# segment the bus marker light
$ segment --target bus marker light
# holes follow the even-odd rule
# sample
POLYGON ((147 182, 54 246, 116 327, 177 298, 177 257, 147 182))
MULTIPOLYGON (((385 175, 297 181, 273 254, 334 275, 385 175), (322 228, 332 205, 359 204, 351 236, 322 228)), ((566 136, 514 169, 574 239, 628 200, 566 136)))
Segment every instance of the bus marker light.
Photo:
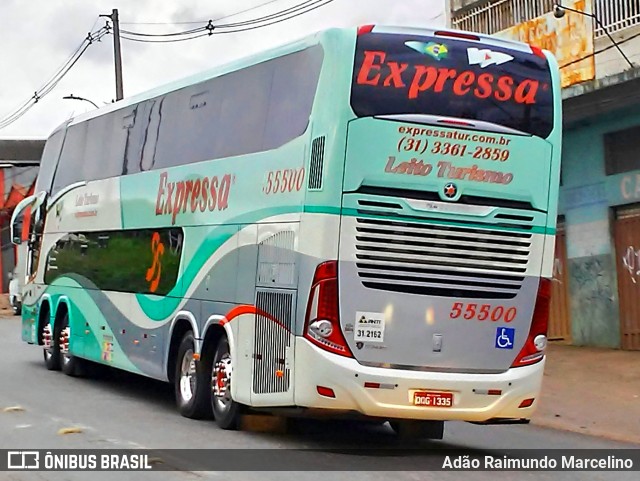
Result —
POLYGON ((136 339, 136 340, 133 341, 134 345, 138 345, 140 342, 140 341, 136 339))
POLYGON ((445 31, 436 31, 434 36, 440 36, 456 38, 469 40, 480 41, 480 37, 474 35, 461 32, 445 31))
POLYGON ((529 398, 524 400, 520 403, 519 408, 527 408, 531 406, 534 402, 535 399, 533 398, 529 398))
POLYGON ((317 386, 317 393, 325 397, 335 398, 336 397, 334 392, 333 389, 327 387, 321 386, 317 386))
POLYGON ((391 390, 395 388, 395 384, 381 383, 369 382, 365 382, 364 385, 365 388, 376 389, 391 389, 391 390))
POLYGON ((496 389, 475 389, 472 391, 476 394, 483 395, 498 396, 502 395, 502 390, 496 389))
POLYGON ((193 356, 193 360, 198 361, 199 361, 201 357, 200 354, 196 353, 194 353, 193 356))
POLYGON ((276 370, 275 373, 276 377, 280 378, 284 377, 284 371, 280 370, 276 370))
POLYGON ((540 57, 544 59, 546 59, 542 49, 538 47, 531 45, 530 46, 533 54, 540 57))
POLYGON ((450 125, 467 127, 474 128, 474 124, 469 122, 457 120, 442 119, 437 121, 439 122, 437 123, 441 123, 450 125))

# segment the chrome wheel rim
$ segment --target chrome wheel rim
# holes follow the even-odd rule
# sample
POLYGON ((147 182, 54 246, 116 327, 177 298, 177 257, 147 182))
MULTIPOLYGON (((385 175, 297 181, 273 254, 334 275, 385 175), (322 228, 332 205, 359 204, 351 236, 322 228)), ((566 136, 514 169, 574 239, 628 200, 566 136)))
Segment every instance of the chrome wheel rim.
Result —
POLYGON ((70 327, 66 326, 62 331, 59 340, 60 352, 62 355, 62 363, 67 364, 71 360, 71 356, 69 352, 70 327))
POLYGON ((51 328, 50 322, 43 328, 43 348, 46 361, 52 357, 52 355, 51 328))
POLYGON ((232 360, 229 353, 225 353, 214 365, 212 373, 212 377, 211 381, 213 398, 217 408, 221 411, 226 411, 232 403, 231 394, 232 360))
POLYGON ((194 394, 196 385, 196 366, 193 354, 193 350, 189 349, 185 353, 182 359, 181 365, 180 386, 181 397, 185 402, 189 402, 192 398, 194 394))

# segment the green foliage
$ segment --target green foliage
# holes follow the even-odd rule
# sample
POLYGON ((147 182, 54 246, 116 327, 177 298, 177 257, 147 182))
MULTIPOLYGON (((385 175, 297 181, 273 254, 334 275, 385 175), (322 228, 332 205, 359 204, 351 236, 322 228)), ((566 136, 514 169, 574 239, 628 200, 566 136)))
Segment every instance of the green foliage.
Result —
MULTIPOLYGON (((151 241, 154 231, 145 230, 141 231, 128 231, 93 233, 67 236, 58 243, 55 250, 50 252, 45 280, 48 285, 57 277, 74 273, 90 279, 100 290, 142 293, 150 293, 150 283, 146 278, 147 272, 154 264, 155 253, 151 241), (58 269, 51 269, 52 265, 58 269)), ((181 242, 177 248, 171 248, 169 229, 160 232, 165 251, 159 258, 161 269, 159 286, 153 294, 166 295, 174 286, 178 276, 180 260, 181 242)), ((178 236, 173 232, 173 239, 181 239, 181 232, 178 236)))

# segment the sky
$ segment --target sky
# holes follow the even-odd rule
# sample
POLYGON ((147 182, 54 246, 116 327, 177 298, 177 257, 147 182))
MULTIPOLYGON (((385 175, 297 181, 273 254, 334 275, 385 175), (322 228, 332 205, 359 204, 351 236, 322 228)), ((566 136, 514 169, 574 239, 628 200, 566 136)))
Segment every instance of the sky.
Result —
MULTIPOLYGON (((217 22, 240 22, 271 14, 301 4, 300 0, 0 0, 0 122, 33 96, 81 44, 88 32, 98 30, 107 21, 99 14, 111 14, 112 9, 118 9, 122 29, 145 33, 163 33, 179 31, 206 25, 207 20, 228 17, 217 22), (181 23, 201 20, 199 24, 181 23)), ((122 39, 124 97, 129 97, 230 61, 301 37, 324 28, 377 24, 423 27, 428 26, 442 27, 446 24, 444 0, 315 0, 320 7, 296 18, 251 31, 209 36, 183 42, 149 44, 122 39)), ((0 130, 0 138, 47 138, 56 127, 69 118, 94 109, 89 102, 62 99, 69 95, 86 98, 101 106, 115 99, 115 81, 113 57, 113 36, 107 35, 99 42, 93 43, 60 83, 18 120, 0 130)))

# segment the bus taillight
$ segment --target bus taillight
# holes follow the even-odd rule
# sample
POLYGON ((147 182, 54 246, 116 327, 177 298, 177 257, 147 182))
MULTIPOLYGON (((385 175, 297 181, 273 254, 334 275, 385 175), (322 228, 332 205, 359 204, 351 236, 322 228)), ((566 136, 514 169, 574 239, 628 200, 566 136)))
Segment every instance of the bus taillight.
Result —
POLYGON ((339 312, 337 268, 337 261, 328 261, 319 265, 316 269, 308 301, 303 335, 308 340, 319 347, 330 352, 348 357, 353 357, 341 330, 339 312))
POLYGON ((511 367, 519 367, 533 364, 540 361, 543 358, 547 343, 547 336, 551 291, 551 279, 541 278, 539 286, 530 330, 526 341, 523 347, 514 361, 511 367))

